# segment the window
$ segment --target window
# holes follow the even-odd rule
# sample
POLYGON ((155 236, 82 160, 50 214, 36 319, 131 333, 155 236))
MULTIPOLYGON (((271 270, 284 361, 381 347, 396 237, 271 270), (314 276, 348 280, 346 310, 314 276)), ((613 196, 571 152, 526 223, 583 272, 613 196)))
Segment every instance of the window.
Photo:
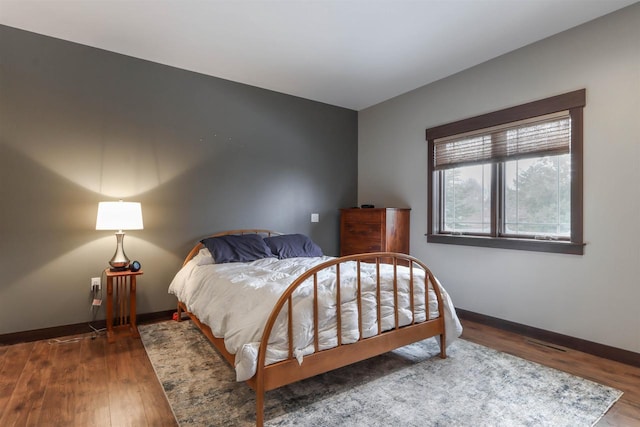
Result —
POLYGON ((464 120, 427 129, 426 134, 429 148, 428 225, 427 240, 432 242, 576 254, 583 254, 584 248, 582 233, 582 116, 586 92, 585 89, 464 120))

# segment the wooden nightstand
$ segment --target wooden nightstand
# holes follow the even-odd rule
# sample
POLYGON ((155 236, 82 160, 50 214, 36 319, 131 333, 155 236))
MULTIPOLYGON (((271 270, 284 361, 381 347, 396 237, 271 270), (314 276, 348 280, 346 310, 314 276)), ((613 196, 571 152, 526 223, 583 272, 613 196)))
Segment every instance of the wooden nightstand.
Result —
POLYGON ((109 343, 115 342, 116 336, 130 336, 138 338, 139 334, 136 323, 136 276, 142 275, 143 271, 134 272, 130 271, 113 272, 106 268, 107 286, 106 315, 107 339, 109 343), (116 304, 116 308, 115 327, 114 324, 113 311, 114 299, 116 304), (114 293, 114 278, 115 280, 115 296, 114 293))

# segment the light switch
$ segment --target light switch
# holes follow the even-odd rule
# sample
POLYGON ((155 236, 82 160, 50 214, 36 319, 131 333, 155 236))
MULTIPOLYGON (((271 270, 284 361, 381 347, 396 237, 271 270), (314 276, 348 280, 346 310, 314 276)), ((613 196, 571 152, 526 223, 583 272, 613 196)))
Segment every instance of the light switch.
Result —
POLYGON ((312 213, 311 216, 311 221, 312 223, 316 223, 319 222, 319 214, 317 213, 312 213))

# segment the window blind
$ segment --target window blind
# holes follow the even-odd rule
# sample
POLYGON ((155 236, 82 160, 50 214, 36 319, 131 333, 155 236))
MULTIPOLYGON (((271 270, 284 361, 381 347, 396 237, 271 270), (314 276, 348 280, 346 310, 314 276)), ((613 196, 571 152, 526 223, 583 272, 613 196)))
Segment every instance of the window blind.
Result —
POLYGON ((568 110, 562 112, 546 115, 462 134, 452 135, 434 140, 434 166, 436 170, 445 169, 474 164, 512 160, 529 157, 565 154, 570 152, 571 132, 571 120, 568 110))

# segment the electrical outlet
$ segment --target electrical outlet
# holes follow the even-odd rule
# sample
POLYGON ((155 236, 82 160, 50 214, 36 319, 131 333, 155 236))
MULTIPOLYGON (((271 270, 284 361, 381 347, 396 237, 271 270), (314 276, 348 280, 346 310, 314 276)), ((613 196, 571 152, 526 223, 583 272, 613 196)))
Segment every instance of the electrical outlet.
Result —
POLYGON ((316 223, 319 222, 319 214, 317 213, 312 213, 311 216, 311 221, 312 223, 316 223))
POLYGON ((101 278, 99 277, 95 277, 91 278, 91 290, 94 291, 99 291, 101 288, 101 278))

